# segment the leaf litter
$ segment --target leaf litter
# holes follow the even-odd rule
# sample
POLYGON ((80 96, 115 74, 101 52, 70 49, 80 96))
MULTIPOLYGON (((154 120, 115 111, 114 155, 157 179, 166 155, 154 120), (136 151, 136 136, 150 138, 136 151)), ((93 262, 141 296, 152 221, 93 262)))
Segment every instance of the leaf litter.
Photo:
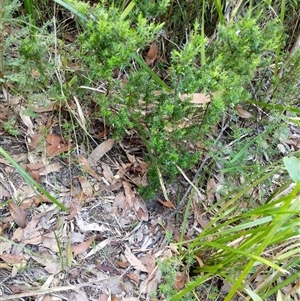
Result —
MULTIPOLYGON (((137 192, 137 185, 147 185, 147 163, 137 156, 129 153, 127 146, 120 146, 126 156, 121 159, 107 156, 109 152, 117 143, 112 139, 105 140, 88 155, 72 153, 73 145, 59 134, 42 135, 32 127, 28 119, 22 118, 30 130, 28 137, 28 153, 14 154, 14 158, 22 165, 24 170, 29 174, 69 209, 68 213, 61 212, 51 201, 28 186, 25 181, 18 176, 18 180, 14 179, 16 174, 7 161, 1 159, 0 163, 6 171, 3 177, 7 184, 4 188, 7 194, 1 194, 4 200, 12 198, 8 205, 0 207, 2 219, 0 226, 1 234, 0 261, 1 267, 7 271, 6 290, 6 300, 25 297, 38 296, 36 300, 55 300, 55 295, 74 300, 90 300, 88 284, 93 287, 93 296, 102 296, 106 290, 107 300, 140 300, 137 296, 141 294, 146 298, 156 289, 161 278, 157 268, 155 252, 165 249, 164 230, 156 219, 150 218, 148 207, 137 192), (74 279, 77 289, 71 285, 66 287, 64 283, 69 275, 78 275, 74 279), (68 160, 62 160, 59 156, 66 151, 70 153, 68 160), (39 289, 35 285, 41 278, 47 280, 39 289)), ((48 110, 42 113, 47 114, 48 110)))

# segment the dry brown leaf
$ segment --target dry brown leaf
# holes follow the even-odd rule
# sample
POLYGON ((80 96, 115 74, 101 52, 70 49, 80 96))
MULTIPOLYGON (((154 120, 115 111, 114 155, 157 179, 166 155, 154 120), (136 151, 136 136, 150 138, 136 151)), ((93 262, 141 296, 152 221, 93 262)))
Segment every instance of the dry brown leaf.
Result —
POLYGON ((83 176, 79 176, 78 179, 80 183, 83 193, 88 197, 92 196, 93 192, 93 189, 91 185, 88 180, 84 177, 83 176))
POLYGON ((139 278, 137 274, 136 276, 136 274, 132 272, 125 275, 131 280, 136 283, 139 283, 140 279, 139 278))
POLYGON ((210 178, 207 183, 206 191, 207 197, 210 202, 213 202, 214 200, 215 193, 217 188, 217 185, 214 179, 215 178, 210 178))
POLYGON ((245 118, 245 119, 253 117, 252 116, 252 114, 245 110, 244 111, 243 107, 239 104, 235 106, 235 108, 237 112, 237 113, 241 118, 245 118))
POLYGON ((159 203, 160 203, 164 206, 168 208, 170 208, 175 209, 176 208, 171 201, 167 200, 168 201, 163 201, 159 199, 157 199, 159 203))
POLYGON ((23 255, 11 254, 1 254, 0 257, 2 260, 8 264, 12 264, 21 263, 27 260, 25 258, 23 255))
POLYGON ((72 146, 70 145, 68 145, 67 141, 62 137, 58 135, 54 134, 48 134, 46 139, 48 144, 46 148, 46 150, 47 156, 54 157, 64 152, 66 152, 70 150, 72 146))
POLYGON ((148 275, 152 275, 151 274, 154 270, 156 267, 156 258, 154 254, 151 254, 150 252, 141 258, 140 259, 140 260, 147 268, 148 275))
POLYGON ((42 163, 30 163, 25 165, 25 170, 28 172, 35 170, 38 170, 45 167, 46 166, 42 163))
POLYGON ((149 219, 149 215, 148 210, 143 200, 138 196, 136 196, 135 199, 134 204, 134 208, 137 216, 140 221, 148 221, 149 219))
POLYGON ((157 43, 154 41, 151 45, 146 57, 146 63, 148 66, 152 64, 154 62, 157 57, 158 49, 157 43))
MULTIPOLYGON (((183 101, 187 99, 190 99, 190 102, 196 104, 203 104, 208 103, 211 101, 211 97, 210 94, 200 93, 194 93, 192 94, 182 94, 180 95, 180 99, 183 101)), ((212 93, 213 96, 216 93, 212 93)))
POLYGON ((88 159, 90 166, 95 166, 98 160, 104 156, 112 147, 114 143, 115 140, 113 139, 109 139, 105 141, 104 141, 93 150, 88 159))
POLYGON ((63 138, 59 135, 53 134, 48 134, 46 140, 48 144, 52 145, 57 147, 61 145, 59 144, 64 144, 65 142, 63 138))
POLYGON ((179 271, 178 270, 176 277, 174 285, 175 289, 179 290, 183 288, 185 285, 185 274, 179 271))
POLYGON ((36 206, 38 206, 42 203, 52 203, 52 201, 45 196, 43 195, 37 195, 33 197, 33 201, 36 206))
MULTIPOLYGON (((161 283, 162 274, 160 270, 158 269, 156 269, 156 271, 154 275, 150 281, 148 280, 150 279, 146 279, 141 283, 140 288, 140 293, 143 294, 151 295, 155 292, 157 292, 158 284, 161 283)), ((124 298, 123 300, 125 300, 124 298)))
POLYGON ((45 234, 42 236, 42 242, 45 247, 48 248, 54 252, 59 252, 59 248, 58 244, 57 237, 56 237, 54 232, 50 232, 45 234))
POLYGON ((34 134, 30 137, 28 137, 28 146, 30 150, 33 150, 37 148, 38 146, 42 141, 44 137, 43 135, 39 133, 36 133, 34 134))
POLYGON ((8 286, 11 291, 15 294, 18 294, 23 292, 27 290, 28 288, 27 286, 27 289, 25 285, 21 285, 13 284, 15 285, 10 285, 8 286))
POLYGON ((110 132, 110 128, 105 128, 103 131, 99 132, 96 136, 101 139, 107 136, 110 132))
POLYGON ((131 186, 128 182, 124 181, 123 182, 123 186, 126 198, 126 203, 128 204, 129 208, 132 208, 134 204, 135 194, 131 188, 131 186))
POLYGON ((47 156, 52 157, 54 157, 61 154, 65 152, 67 152, 72 148, 68 145, 67 145, 59 147, 52 145, 48 145, 46 148, 46 150, 47 156))
POLYGON ((101 166, 103 170, 103 175, 106 180, 110 183, 112 183, 114 179, 114 176, 112 171, 109 165, 108 164, 102 163, 101 166))
POLYGON ((116 261, 115 263, 120 267, 124 269, 128 267, 130 264, 126 261, 127 262, 116 261))
POLYGON ((137 270, 145 272, 147 272, 147 268, 141 262, 131 251, 127 245, 125 245, 126 250, 125 250, 124 254, 129 263, 137 270))
POLYGON ((74 253, 74 257, 75 257, 79 254, 83 253, 84 252, 87 250, 94 239, 92 236, 91 238, 86 241, 83 242, 77 245, 73 246, 72 247, 72 252, 74 253))
POLYGON ((76 41, 76 35, 69 33, 64 33, 64 39, 67 40, 67 41, 72 43, 76 41))
POLYGON ((200 259, 201 258, 195 255, 194 256, 194 257, 197 261, 200 267, 203 267, 204 265, 203 261, 200 259))
POLYGON ((78 158, 80 166, 82 167, 84 171, 85 171, 95 178, 98 179, 99 179, 99 175, 90 167, 88 160, 81 155, 80 154, 78 158))
POLYGON ((23 210, 18 205, 13 202, 11 202, 10 201, 9 206, 10 213, 12 217, 16 224, 22 228, 25 228, 27 223, 27 213, 23 210))

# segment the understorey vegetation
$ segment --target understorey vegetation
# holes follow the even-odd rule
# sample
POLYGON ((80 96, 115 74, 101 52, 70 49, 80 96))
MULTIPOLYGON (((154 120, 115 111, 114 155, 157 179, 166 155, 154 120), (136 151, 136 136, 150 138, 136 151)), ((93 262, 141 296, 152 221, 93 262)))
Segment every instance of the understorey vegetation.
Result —
MULTIPOLYGON (((124 151, 129 144, 128 161, 140 158, 130 172, 143 174, 143 181, 131 180, 136 192, 145 202, 163 196, 165 202, 174 206, 169 221, 161 221, 171 255, 157 258, 156 263, 162 275, 151 300, 299 300, 299 281, 300 152, 300 35, 299 2, 282 0, 268 1, 185 1, 179 0, 145 1, 107 0, 86 2, 77 0, 10 1, 1 0, 0 78, 8 108, 14 113, 0 116, 1 134, 19 139, 26 138, 28 151, 45 140, 51 147, 50 135, 60 135, 59 147, 51 152, 54 158, 59 152, 60 159, 71 162, 73 157, 83 153, 88 155, 102 143, 103 156, 111 150, 110 141, 115 145, 114 155, 110 155, 111 161, 121 160, 116 153, 124 151), (167 225, 170 221, 179 226, 179 238, 169 232, 167 225), (39 121, 41 112, 51 112, 51 117, 45 123, 39 121), (168 187, 173 184, 178 188, 171 203, 168 187), (189 236, 191 227, 196 228, 196 234, 189 236), (38 132, 39 142, 35 142, 34 132, 38 132), (67 152, 61 153, 56 149, 65 147, 67 152)), ((0 153, 32 187, 52 201, 62 212, 70 210, 59 198, 53 196, 33 177, 28 176, 8 151, 0 148, 0 153)), ((59 257, 63 263, 63 253, 59 244, 59 257)), ((73 266, 67 262, 61 266, 73 266)))

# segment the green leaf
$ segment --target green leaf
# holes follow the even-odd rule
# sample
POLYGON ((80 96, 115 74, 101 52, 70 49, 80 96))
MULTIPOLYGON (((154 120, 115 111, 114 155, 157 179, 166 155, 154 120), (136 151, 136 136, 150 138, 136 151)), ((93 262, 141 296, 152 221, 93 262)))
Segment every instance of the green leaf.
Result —
POLYGON ((295 157, 284 157, 283 160, 285 166, 292 180, 296 183, 300 182, 300 161, 295 157))

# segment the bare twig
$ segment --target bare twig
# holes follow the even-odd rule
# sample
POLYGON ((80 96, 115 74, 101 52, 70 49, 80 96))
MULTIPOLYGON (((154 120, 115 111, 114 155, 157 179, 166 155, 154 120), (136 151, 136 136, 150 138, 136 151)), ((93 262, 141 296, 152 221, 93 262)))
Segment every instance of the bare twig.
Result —
MULTIPOLYGON (((196 189, 196 190, 199 194, 199 190, 195 187, 195 184, 199 176, 203 169, 203 168, 207 162, 211 157, 210 155, 206 155, 196 173, 191 183, 189 180, 190 185, 182 198, 176 209, 170 214, 169 218, 171 218, 173 217, 184 207, 186 200, 190 193, 192 189, 196 189)), ((222 129, 214 143, 214 145, 216 145, 218 141, 219 141, 229 124, 229 120, 225 125, 225 116, 224 114, 223 120, 223 124, 222 129)))

